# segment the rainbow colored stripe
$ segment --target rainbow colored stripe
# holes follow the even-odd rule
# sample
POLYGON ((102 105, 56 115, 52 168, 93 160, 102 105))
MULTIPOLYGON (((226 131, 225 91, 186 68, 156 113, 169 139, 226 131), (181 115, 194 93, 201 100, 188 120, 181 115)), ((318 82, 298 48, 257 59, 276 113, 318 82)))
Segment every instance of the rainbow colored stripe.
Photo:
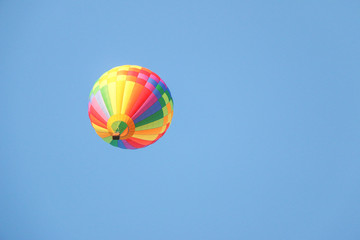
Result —
POLYGON ((94 85, 90 94, 89 99, 88 112, 91 123, 97 134, 105 141, 111 145, 125 149, 136 149, 145 147, 155 142, 164 135, 170 125, 173 114, 173 101, 169 90, 165 83, 159 76, 148 69, 139 66, 131 65, 124 65, 112 69, 103 74, 94 85))

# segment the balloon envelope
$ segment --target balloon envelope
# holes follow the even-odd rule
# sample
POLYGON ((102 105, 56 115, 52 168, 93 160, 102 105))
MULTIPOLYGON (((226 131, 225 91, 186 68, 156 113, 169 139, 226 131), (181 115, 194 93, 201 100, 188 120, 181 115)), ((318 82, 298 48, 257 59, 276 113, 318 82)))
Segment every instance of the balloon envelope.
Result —
POLYGON ((156 74, 148 69, 139 66, 131 65, 124 65, 112 69, 103 74, 94 85, 90 94, 89 99, 88 112, 91 123, 97 134, 105 141, 111 145, 125 149, 135 149, 145 147, 155 142, 164 135, 170 125, 173 114, 173 101, 169 89, 163 80, 156 74))

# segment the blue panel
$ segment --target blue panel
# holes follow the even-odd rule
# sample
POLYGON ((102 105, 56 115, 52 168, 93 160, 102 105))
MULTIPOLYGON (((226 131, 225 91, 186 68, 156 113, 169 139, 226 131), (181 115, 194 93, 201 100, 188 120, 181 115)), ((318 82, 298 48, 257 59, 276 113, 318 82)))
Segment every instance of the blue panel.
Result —
POLYGON ((154 94, 157 98, 158 100, 161 96, 161 93, 159 92, 160 91, 155 88, 153 91, 154 94))
POLYGON ((161 109, 162 109, 161 105, 159 101, 156 101, 155 103, 142 114, 137 118, 134 120, 133 120, 135 124, 141 121, 155 113, 161 109))
POLYGON ((123 149, 127 149, 123 143, 122 140, 119 140, 118 143, 118 147, 122 148, 123 149))
POLYGON ((158 83, 164 91, 165 93, 166 89, 166 87, 161 81, 158 83))
POLYGON ((147 81, 151 83, 154 87, 156 87, 158 83, 153 79, 151 78, 150 77, 147 81))

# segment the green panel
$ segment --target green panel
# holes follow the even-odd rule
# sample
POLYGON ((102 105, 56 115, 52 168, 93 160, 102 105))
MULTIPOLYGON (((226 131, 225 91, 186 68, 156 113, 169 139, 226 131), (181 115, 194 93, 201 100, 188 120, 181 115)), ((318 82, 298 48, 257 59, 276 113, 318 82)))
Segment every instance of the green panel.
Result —
POLYGON ((113 140, 109 143, 112 145, 116 147, 118 146, 118 140, 113 140))
POLYGON ((170 98, 168 97, 170 96, 168 91, 164 92, 160 98, 158 100, 160 103, 162 107, 166 106, 169 101, 170 98))
POLYGON ((163 97, 166 105, 169 101, 169 98, 167 94, 165 92, 162 96, 162 99, 163 97))
POLYGON ((135 127, 137 127, 153 122, 158 120, 164 117, 162 109, 158 111, 152 115, 141 121, 135 124, 135 127))
POLYGON ((173 100, 171 99, 170 101, 171 109, 173 109, 173 100))
POLYGON ((105 142, 110 143, 112 140, 112 136, 108 136, 110 137, 102 138, 105 142))
POLYGON ((105 104, 110 116, 114 115, 113 114, 112 108, 111 104, 108 90, 108 86, 106 85, 100 89, 101 91, 102 96, 105 103, 105 104))
POLYGON ((158 84, 156 87, 156 89, 160 92, 161 96, 164 92, 163 88, 158 84))
POLYGON ((172 99, 169 91, 168 90, 164 93, 166 94, 168 100, 166 102, 167 104, 170 100, 171 99, 172 99))
POLYGON ((112 123, 111 128, 114 132, 117 132, 120 122, 121 121, 116 121, 112 123))
POLYGON ((164 116, 168 115, 168 111, 167 107, 163 107, 162 109, 163 113, 164 116))
POLYGON ((112 123, 111 127, 113 130, 113 131, 121 134, 128 126, 125 122, 121 121, 116 121, 112 123))
POLYGON ((98 84, 94 89, 93 91, 94 95, 98 92, 100 87, 99 86, 98 84))
POLYGON ((163 118, 158 120, 145 125, 138 127, 135 128, 136 131, 146 130, 155 128, 162 127, 164 124, 164 120, 163 118))
POLYGON ((166 105, 165 101, 162 97, 158 99, 158 100, 161 105, 161 107, 167 106, 166 105))
POLYGON ((122 120, 118 127, 118 130, 120 134, 129 126, 124 122, 122 120))

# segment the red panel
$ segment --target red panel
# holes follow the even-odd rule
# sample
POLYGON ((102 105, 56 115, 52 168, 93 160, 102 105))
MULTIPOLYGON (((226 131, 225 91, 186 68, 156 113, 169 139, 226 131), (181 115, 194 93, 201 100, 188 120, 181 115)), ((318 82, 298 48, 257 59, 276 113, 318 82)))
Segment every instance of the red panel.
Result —
POLYGON ((152 72, 151 75, 155 75, 153 76, 158 79, 155 80, 160 80, 160 78, 156 73, 152 72))
POLYGON ((132 119, 134 120, 142 114, 147 110, 157 101, 158 101, 158 100, 155 94, 151 93, 148 99, 146 99, 146 101, 142 103, 141 107, 132 115, 132 119))
POLYGON ((138 141, 138 139, 130 138, 128 139, 126 139, 131 145, 137 148, 142 148, 146 146, 151 144, 153 142, 151 142, 147 144, 143 144, 138 141))
POLYGON ((132 71, 128 71, 128 73, 126 74, 137 77, 138 76, 138 72, 132 71))
POLYGON ((145 86, 145 85, 147 81, 143 79, 139 78, 137 78, 136 83, 138 83, 144 86, 145 86))
POLYGON ((149 77, 151 72, 152 71, 146 71, 145 69, 141 69, 140 72, 141 73, 149 77))
POLYGON ((132 109, 135 103, 139 98, 142 95, 140 95, 142 90, 144 87, 144 86, 137 84, 136 83, 132 91, 131 96, 129 100, 128 104, 126 108, 126 112, 125 112, 128 116, 129 114, 129 113, 132 109))
POLYGON ((91 122, 103 128, 107 129, 107 125, 101 122, 97 119, 91 114, 89 116, 91 122))
POLYGON ((94 106, 90 106, 90 110, 89 113, 91 114, 101 122, 106 125, 107 123, 107 121, 100 116, 93 107, 94 106))
POLYGON ((143 68, 139 71, 142 73, 149 75, 153 72, 152 71, 148 69, 144 68, 143 68))
POLYGON ((141 92, 136 102, 129 113, 129 117, 132 117, 143 104, 150 95, 152 92, 148 89, 144 87, 141 92))

